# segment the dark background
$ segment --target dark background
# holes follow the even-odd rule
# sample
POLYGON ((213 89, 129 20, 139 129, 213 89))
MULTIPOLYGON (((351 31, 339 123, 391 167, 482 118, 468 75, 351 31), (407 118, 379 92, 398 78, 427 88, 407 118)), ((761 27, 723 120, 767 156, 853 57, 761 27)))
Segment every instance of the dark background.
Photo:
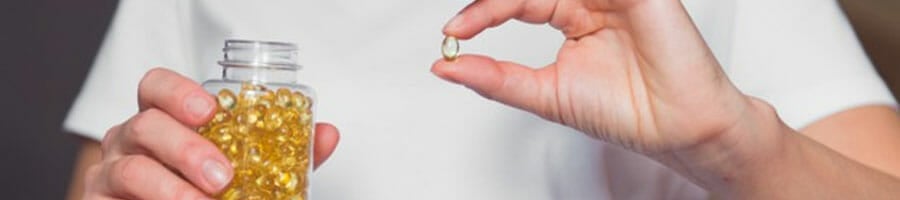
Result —
MULTIPOLYGON (((0 19, 3 29, 0 33, 0 71, 0 86, 6 91, 0 99, 0 128, 3 132, 0 145, 0 199, 64 199, 80 139, 62 132, 61 124, 87 73, 116 7, 117 0, 6 0, 0 3, 0 19)), ((870 56, 896 94, 900 94, 900 0, 847 0, 842 3, 870 56)))
POLYGON ((0 86, 5 92, 0 100, 0 132, 0 199, 23 200, 64 199, 80 139, 62 132, 62 122, 88 71, 117 5, 117 1, 109 0, 0 0, 0 60, 0 86))

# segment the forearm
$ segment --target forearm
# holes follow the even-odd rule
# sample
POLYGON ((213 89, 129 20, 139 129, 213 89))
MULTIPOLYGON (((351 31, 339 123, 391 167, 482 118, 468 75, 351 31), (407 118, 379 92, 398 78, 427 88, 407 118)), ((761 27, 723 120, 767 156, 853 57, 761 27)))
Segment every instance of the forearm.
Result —
POLYGON ((864 165, 837 152, 811 139, 786 127, 780 142, 783 146, 780 155, 762 155, 772 158, 764 162, 757 163, 749 169, 752 173, 743 173, 742 177, 738 177, 736 182, 730 185, 731 197, 749 199, 894 199, 900 195, 900 181, 892 176, 864 165))
POLYGON ((793 130, 782 123, 769 105, 755 100, 750 100, 751 107, 744 115, 745 119, 719 136, 687 149, 673 153, 661 161, 674 168, 717 195, 730 199, 886 199, 900 196, 900 179, 866 166, 835 151, 793 130))

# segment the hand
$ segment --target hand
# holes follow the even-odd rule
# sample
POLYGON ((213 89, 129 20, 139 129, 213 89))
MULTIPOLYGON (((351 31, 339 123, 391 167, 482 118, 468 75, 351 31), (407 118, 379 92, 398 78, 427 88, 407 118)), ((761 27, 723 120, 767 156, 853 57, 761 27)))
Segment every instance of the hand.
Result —
MULTIPOLYGON (((102 142, 103 160, 89 169, 86 175, 87 186, 84 199, 192 199, 205 198, 222 190, 229 182, 233 174, 229 160, 210 142, 197 133, 195 129, 209 120, 215 112, 215 100, 195 82, 174 72, 163 69, 153 69, 146 74, 139 85, 139 100, 140 112, 127 121, 110 129, 102 142)), ((333 152, 338 140, 338 132, 334 126, 327 124, 317 124, 314 151, 314 163, 317 167, 333 152)))
POLYGON ((567 37, 558 53, 556 61, 550 65, 535 69, 510 62, 498 61, 486 56, 464 55, 453 61, 438 60, 431 70, 441 78, 469 87, 483 96, 536 114, 542 117, 577 129, 591 136, 650 155, 681 150, 718 137, 741 121, 752 100, 742 94, 730 83, 678 0, 478 0, 467 7, 445 26, 444 34, 467 39, 490 27, 497 26, 513 18, 530 23, 548 23, 567 37))

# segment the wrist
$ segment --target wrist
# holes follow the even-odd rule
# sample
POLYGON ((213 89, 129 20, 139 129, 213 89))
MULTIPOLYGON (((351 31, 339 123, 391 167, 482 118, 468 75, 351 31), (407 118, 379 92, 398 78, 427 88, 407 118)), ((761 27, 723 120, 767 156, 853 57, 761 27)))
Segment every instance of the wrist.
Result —
POLYGON ((785 135, 794 132, 778 118, 773 107, 764 101, 752 97, 746 96, 745 101, 746 108, 735 123, 730 127, 713 137, 706 139, 688 147, 675 150, 664 156, 654 156, 661 162, 675 170, 711 192, 724 195, 742 193, 740 185, 749 184, 755 180, 773 161, 778 160, 784 147, 785 135))

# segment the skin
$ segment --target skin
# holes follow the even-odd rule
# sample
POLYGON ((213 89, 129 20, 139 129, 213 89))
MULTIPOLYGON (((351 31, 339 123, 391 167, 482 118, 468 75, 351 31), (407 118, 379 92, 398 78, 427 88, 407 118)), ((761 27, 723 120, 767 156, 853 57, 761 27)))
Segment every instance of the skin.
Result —
MULTIPOLYGON (((894 156, 900 149, 900 120, 895 110, 886 106, 861 106, 828 116, 801 130, 790 129, 780 121, 771 106, 762 101, 743 94, 727 79, 678 0, 599 0, 591 1, 561 0, 480 0, 469 5, 443 29, 445 34, 468 40, 486 29, 514 19, 532 23, 549 23, 567 37, 553 64, 535 69, 481 55, 464 55, 451 62, 438 59, 431 69, 440 78, 469 87, 484 97, 534 113, 546 119, 575 128, 593 137, 644 154, 668 166, 719 197, 730 199, 887 199, 900 195, 900 182, 895 176, 900 174, 900 158, 894 156)), ((70 198, 85 197, 92 199, 178 199, 214 193, 221 189, 205 180, 199 163, 203 160, 224 158, 211 145, 185 130, 210 118, 209 114, 192 118, 184 113, 184 97, 201 90, 196 84, 168 70, 153 70, 143 80, 151 84, 140 84, 142 113, 119 126, 113 127, 101 145, 86 141, 77 166, 70 198), (148 124, 166 124, 155 130, 140 129, 148 124), (192 146, 185 154, 166 153, 192 146), (149 175, 138 175, 129 169, 138 168, 149 175)), ((317 128, 316 164, 320 164, 333 150, 337 140, 337 132, 332 126, 320 124, 317 128)))

